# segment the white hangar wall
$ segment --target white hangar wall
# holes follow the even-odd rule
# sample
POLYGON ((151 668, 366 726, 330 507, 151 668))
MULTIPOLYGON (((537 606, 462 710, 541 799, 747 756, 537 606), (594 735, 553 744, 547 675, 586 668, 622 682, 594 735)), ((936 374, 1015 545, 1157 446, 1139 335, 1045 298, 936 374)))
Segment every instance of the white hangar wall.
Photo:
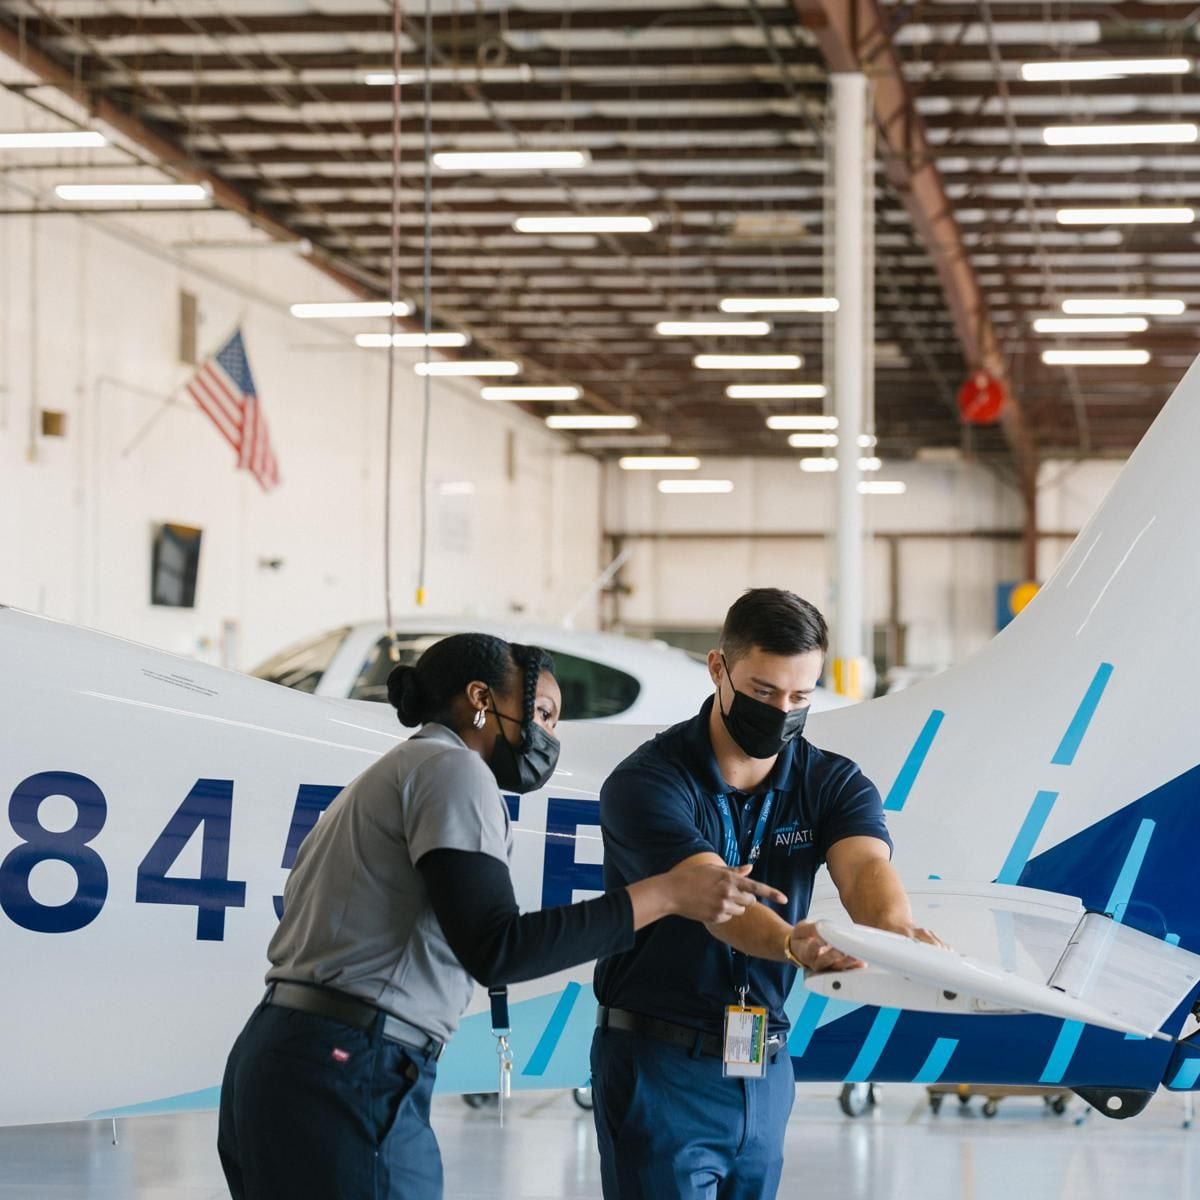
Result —
MULTIPOLYGON (((346 298, 292 249, 185 250, 168 246, 189 236, 188 217, 157 214, 143 219, 152 239, 111 218, 62 216, 0 221, 0 602, 245 668, 298 636, 383 612, 383 455, 386 355, 353 346, 355 323, 298 321, 286 312, 291 300, 346 298), (181 389, 195 370, 179 360, 179 290, 195 293, 199 304, 199 354, 205 357, 240 323, 280 466, 282 485, 265 495, 248 472, 234 470, 233 452, 181 389), (196 607, 190 610, 150 606, 151 526, 165 520, 204 528, 196 607), (66 413, 65 437, 32 435, 42 408, 66 413)), ((600 467, 520 410, 479 400, 477 380, 434 380, 431 433, 428 612, 558 619, 573 606, 600 568, 600 467)), ((410 368, 417 355, 398 351, 393 519, 394 605, 400 613, 416 609, 421 381, 410 368)), ((595 624, 593 605, 579 614, 579 626, 595 624)), ((227 218, 242 240, 246 225, 227 218)))
MULTIPOLYGON (((698 475, 733 480, 734 492, 723 495, 663 495, 656 490, 657 474, 608 470, 605 519, 610 542, 630 548, 622 580, 632 590, 620 598, 619 619, 628 632, 717 628, 728 606, 746 586, 788 586, 832 614, 834 493, 833 477, 800 473, 794 459, 706 458, 698 475)), ((973 653, 995 633, 996 584, 1022 579, 1022 509, 1017 493, 977 464, 886 463, 881 475, 907 483, 905 495, 865 497, 867 527, 872 536, 868 557, 866 609, 873 626, 895 621, 905 629, 904 660, 908 665, 940 669, 973 653)), ((1069 547, 1070 539, 1097 507, 1121 468, 1118 462, 1090 461, 1079 463, 1047 462, 1041 471, 1039 573, 1043 581, 1069 547)))

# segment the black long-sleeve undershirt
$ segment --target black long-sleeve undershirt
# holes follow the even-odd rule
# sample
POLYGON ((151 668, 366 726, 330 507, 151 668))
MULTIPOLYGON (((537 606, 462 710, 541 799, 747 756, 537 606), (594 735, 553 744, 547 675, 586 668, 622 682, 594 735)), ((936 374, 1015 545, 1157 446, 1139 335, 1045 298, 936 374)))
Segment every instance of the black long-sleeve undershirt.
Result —
POLYGON ((416 864, 425 882, 434 911, 448 943, 466 970, 483 986, 499 986, 535 978, 630 949, 634 940, 632 901, 624 888, 593 900, 521 914, 517 906, 507 865, 485 853, 440 849, 425 854, 416 864))

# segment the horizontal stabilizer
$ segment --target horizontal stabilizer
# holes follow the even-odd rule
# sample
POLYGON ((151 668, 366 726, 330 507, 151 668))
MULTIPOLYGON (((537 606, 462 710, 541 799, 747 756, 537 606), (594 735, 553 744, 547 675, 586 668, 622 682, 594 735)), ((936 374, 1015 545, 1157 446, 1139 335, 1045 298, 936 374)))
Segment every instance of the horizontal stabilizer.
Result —
POLYGON ((810 990, 850 1002, 925 1011, 969 1013, 981 1015, 1028 1012, 1074 1020, 1128 1034, 1171 1040, 1159 1027, 1200 981, 1200 956, 1118 924, 1100 914, 1086 914, 1067 941, 1049 982, 1026 978, 985 961, 866 926, 829 919, 816 922, 819 935, 838 949, 870 964, 863 970, 808 975, 804 985, 810 990))

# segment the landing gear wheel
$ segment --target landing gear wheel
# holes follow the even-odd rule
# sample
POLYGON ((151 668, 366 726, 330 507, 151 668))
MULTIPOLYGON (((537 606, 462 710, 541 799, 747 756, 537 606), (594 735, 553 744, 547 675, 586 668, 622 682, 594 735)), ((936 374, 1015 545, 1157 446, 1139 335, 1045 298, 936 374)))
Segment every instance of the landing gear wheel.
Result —
POLYGON ((1062 1115, 1065 1113, 1067 1106, 1066 1098, 1058 1097, 1053 1099, 1050 1106, 1055 1114, 1062 1115))
POLYGON ((873 1084, 858 1083, 856 1084, 845 1084, 840 1091, 838 1102, 842 1111, 846 1116, 854 1118, 864 1115, 877 1105, 877 1100, 873 1084))
POLYGON ((943 1103, 943 1097, 940 1095, 931 1095, 929 1098, 929 1105, 931 1112, 935 1115, 939 1113, 943 1103))
POLYGON ((998 1102, 989 1098, 984 1104, 982 1108, 982 1112, 985 1118, 994 1118, 998 1111, 998 1102))
POLYGON ((594 1108, 591 1086, 574 1088, 571 1095, 575 1104, 580 1108, 586 1111, 590 1111, 594 1108))

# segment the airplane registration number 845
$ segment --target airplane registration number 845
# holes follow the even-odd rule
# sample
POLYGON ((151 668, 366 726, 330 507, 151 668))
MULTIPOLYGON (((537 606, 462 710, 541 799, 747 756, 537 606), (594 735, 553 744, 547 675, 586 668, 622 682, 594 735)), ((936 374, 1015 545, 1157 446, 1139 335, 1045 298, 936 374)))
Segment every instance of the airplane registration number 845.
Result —
MULTIPOLYGON (((97 784, 81 774, 49 770, 28 777, 15 788, 9 804, 9 821, 20 842, 0 862, 0 908, 14 924, 36 933, 68 933, 82 929, 96 919, 108 898, 109 878, 105 862, 92 844, 104 827, 109 813, 106 798, 97 784), (66 864, 75 874, 75 892, 65 903, 47 904, 34 897, 29 884, 35 867, 52 860, 66 864), (75 821, 68 829, 48 829, 39 818, 42 802, 53 796, 65 796, 75 804, 75 821)), ((148 850, 137 868, 135 899, 138 903, 194 906, 197 910, 196 939, 219 942, 224 938, 226 909, 246 907, 246 882, 228 878, 234 781, 202 778, 196 782, 148 850), (198 878, 167 874, 197 832, 201 838, 201 864, 198 878)), ((574 842, 577 826, 597 821, 595 802, 555 799, 548 805, 542 897, 543 908, 570 902, 576 889, 602 890, 601 866, 575 860, 574 842)), ((322 813, 342 790, 341 786, 299 785, 280 867, 289 871, 294 865, 299 847, 322 813)), ((283 915, 283 896, 272 897, 277 918, 283 915)), ((505 797, 515 820, 518 797, 505 797)))

